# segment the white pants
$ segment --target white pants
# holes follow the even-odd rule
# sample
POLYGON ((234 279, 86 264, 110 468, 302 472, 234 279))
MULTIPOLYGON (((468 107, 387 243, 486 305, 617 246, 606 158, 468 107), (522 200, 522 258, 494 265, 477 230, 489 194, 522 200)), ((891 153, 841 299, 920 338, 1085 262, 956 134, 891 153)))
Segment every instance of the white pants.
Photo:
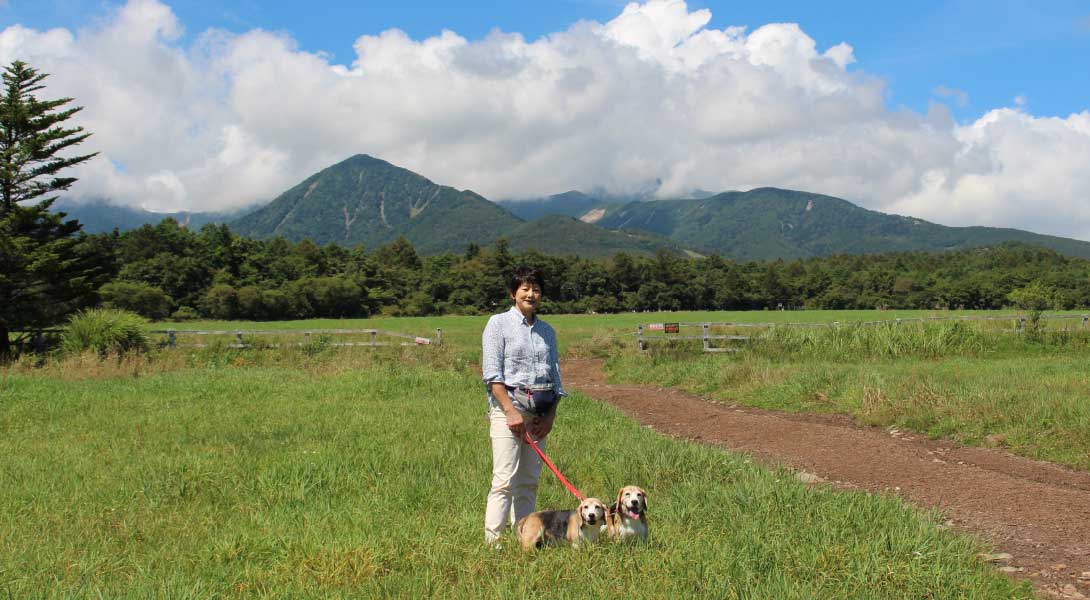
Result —
MULTIPOLYGON (((501 409, 493 408, 488 412, 493 460, 492 483, 487 499, 485 517, 485 540, 490 543, 498 539, 509 521, 512 525, 535 510, 537 488, 542 466, 541 460, 530 445, 515 436, 507 426, 506 417, 501 409)), ((521 412, 527 426, 536 418, 529 413, 521 412)), ((538 444, 544 451, 545 443, 543 439, 538 444)))

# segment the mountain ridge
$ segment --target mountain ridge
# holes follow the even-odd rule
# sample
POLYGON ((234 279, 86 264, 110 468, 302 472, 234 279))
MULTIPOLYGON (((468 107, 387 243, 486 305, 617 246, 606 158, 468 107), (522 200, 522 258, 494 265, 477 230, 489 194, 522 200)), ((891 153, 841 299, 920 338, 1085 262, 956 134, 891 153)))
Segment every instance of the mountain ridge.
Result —
POLYGON ((282 236, 295 241, 306 238, 316 243, 362 244, 372 247, 389 243, 403 236, 422 254, 463 251, 471 242, 480 245, 490 244, 502 237, 508 238, 516 249, 534 249, 549 253, 582 253, 593 257, 622 251, 637 254, 654 253, 661 246, 680 253, 676 243, 647 234, 626 234, 598 228, 590 230, 562 221, 550 220, 534 225, 470 190, 460 190, 439 184, 411 171, 366 154, 357 154, 308 177, 283 193, 266 206, 229 223, 239 234, 257 237, 282 236))
MULTIPOLYGON (((950 227, 915 218, 872 211, 837 197, 803 191, 766 187, 681 199, 628 201, 571 191, 544 198, 493 202, 474 192, 437 184, 421 175, 372 156, 357 154, 313 174, 262 206, 230 220, 210 215, 210 222, 225 222, 240 235, 262 238, 282 236, 289 240, 375 247, 405 236, 421 254, 463 251, 469 244, 488 245, 505 236, 515 250, 534 249, 544 253, 602 257, 618 252, 647 255, 664 249, 673 254, 700 255, 714 254, 737 260, 791 259, 842 254, 870 254, 917 250, 941 251, 990 246, 1013 240, 1049 248, 1070 256, 1090 259, 1090 242, 1008 228, 978 226, 950 227)), ((168 216, 192 219, 205 213, 181 214, 168 216)))
POLYGON ((801 258, 837 254, 869 254, 916 250, 939 251, 992 245, 1006 241, 1019 241, 1047 247, 1069 255, 1090 259, 1090 242, 1012 229, 979 226, 949 227, 912 217, 883 213, 860 207, 846 200, 821 194, 762 186, 746 192, 724 192, 708 198, 629 203, 609 211, 597 224, 602 227, 637 229, 659 234, 687 247, 740 260, 801 258))

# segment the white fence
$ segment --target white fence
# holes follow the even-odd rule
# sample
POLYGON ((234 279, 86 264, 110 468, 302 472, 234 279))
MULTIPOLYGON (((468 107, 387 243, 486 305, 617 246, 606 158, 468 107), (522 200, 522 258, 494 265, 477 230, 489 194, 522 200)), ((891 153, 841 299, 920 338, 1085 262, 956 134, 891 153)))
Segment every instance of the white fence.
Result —
MULTIPOLYGON (((310 344, 313 336, 363 336, 365 340, 329 342, 328 346, 401 346, 442 345, 442 328, 436 330, 436 335, 432 338, 376 329, 322 329, 298 330, 151 330, 152 334, 168 335, 165 346, 170 348, 183 347, 209 347, 209 343, 178 343, 179 336, 196 336, 205 340, 209 336, 233 336, 234 341, 224 345, 230 348, 248 348, 256 344, 246 342, 246 337, 275 336, 303 336, 303 341, 293 343, 300 346, 310 344)), ((273 343, 262 346, 269 347, 279 347, 280 343, 273 343)))

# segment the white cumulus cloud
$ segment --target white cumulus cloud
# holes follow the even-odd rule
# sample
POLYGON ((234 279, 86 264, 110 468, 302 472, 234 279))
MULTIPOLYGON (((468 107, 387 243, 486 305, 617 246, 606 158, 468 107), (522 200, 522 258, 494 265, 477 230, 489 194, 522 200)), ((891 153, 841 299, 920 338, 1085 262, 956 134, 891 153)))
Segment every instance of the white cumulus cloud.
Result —
MULTIPOLYGON (((795 23, 773 23, 748 31, 741 27, 711 28, 708 10, 692 10, 681 0, 654 0, 629 4, 609 23, 584 21, 535 40, 500 31, 472 42, 451 31, 419 41, 396 29, 356 39, 354 61, 336 65, 325 55, 302 51, 289 36, 255 29, 238 35, 210 29, 183 44, 183 26, 169 7, 155 0, 131 0, 86 29, 36 31, 16 24, 0 31, 0 63, 20 58, 50 74, 48 94, 73 97, 86 108, 79 122, 95 134, 85 146, 102 157, 81 167, 75 194, 160 209, 222 210, 268 200, 311 173, 358 152, 369 153, 418 172, 438 182, 475 190, 491 198, 540 196, 572 189, 602 189, 622 193, 656 186, 660 197, 683 195, 694 189, 719 190, 778 186, 837 195, 877 210, 896 211, 944 223, 1001 225, 1090 239, 1090 209, 1083 207, 1090 192, 1090 116, 1085 112, 1061 118, 1032 116, 1023 105, 996 108, 971 123, 958 125, 938 102, 925 114, 887 106, 882 79, 851 67, 856 58, 848 42, 822 49, 795 23)), ((943 85, 934 92, 958 102, 960 91, 943 85)))

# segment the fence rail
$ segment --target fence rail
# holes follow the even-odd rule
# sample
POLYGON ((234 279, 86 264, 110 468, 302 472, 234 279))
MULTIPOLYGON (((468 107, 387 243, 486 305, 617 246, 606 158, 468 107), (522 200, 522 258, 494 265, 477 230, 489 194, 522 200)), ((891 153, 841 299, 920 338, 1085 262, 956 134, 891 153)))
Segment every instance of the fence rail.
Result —
MULTIPOLYGON (((330 342, 330 346, 342 347, 359 346, 401 346, 442 345, 442 328, 437 328, 435 337, 431 338, 377 329, 321 329, 297 330, 150 330, 151 334, 168 335, 166 346, 170 348, 181 347, 191 347, 202 348, 210 345, 202 343, 179 344, 177 338, 184 335, 205 336, 235 336, 235 343, 225 345, 230 348, 244 348, 254 346, 245 342, 244 336, 256 336, 285 335, 289 336, 302 335, 305 340, 294 344, 302 346, 310 343, 312 335, 322 336, 327 335, 369 335, 369 341, 330 342), (385 341, 391 337, 395 341, 385 341)), ((268 347, 278 347, 282 344, 269 344, 268 347)))
MULTIPOLYGON (((739 341, 748 341, 753 336, 711 334, 711 329, 727 327, 736 328, 811 327, 837 327, 843 325, 875 326, 890 324, 898 325, 903 323, 949 321, 1012 321, 1015 325, 1015 331, 1020 332, 1025 330, 1028 317, 1021 315, 998 315, 978 316, 967 315, 963 316, 895 318, 886 320, 812 323, 786 322, 686 322, 637 324, 637 344, 640 351, 646 351, 650 342, 677 340, 702 340, 704 352, 737 352, 739 348, 715 346, 711 343, 716 340, 739 341), (681 335, 681 328, 701 328, 703 335, 681 335), (652 331, 662 331, 662 335, 645 335, 652 331)), ((1041 320, 1081 320, 1082 327, 1090 329, 1090 314, 1073 314, 1071 315, 1041 315, 1041 320)))
MULTIPOLYGON (((178 338, 184 336, 234 336, 235 342, 224 346, 230 348, 247 348, 255 345, 246 343, 244 336, 303 336, 304 340, 293 344, 301 346, 311 343, 312 336, 335 335, 359 335, 370 336, 368 341, 352 341, 330 342, 329 346, 343 347, 360 346, 403 346, 442 345, 442 328, 437 328, 434 337, 423 337, 405 333, 376 329, 320 329, 298 330, 198 330, 163 329, 148 330, 151 335, 167 335, 166 343, 160 345, 170 348, 204 348, 210 345, 206 343, 179 343, 178 338)), ((64 332, 60 327, 28 330, 10 330, 11 335, 26 336, 24 342, 34 348, 45 348, 45 336, 57 336, 64 332)), ((272 343, 264 347, 279 347, 284 344, 272 343)))
POLYGON ((702 340, 703 350, 707 352, 737 352, 739 348, 718 346, 713 345, 713 341, 723 340, 730 341, 747 341, 751 337, 731 334, 712 334, 709 328, 719 325, 733 325, 720 323, 672 323, 670 324, 648 324, 647 328, 651 331, 661 330, 665 333, 661 336, 645 336, 645 326, 641 324, 637 325, 637 342, 639 350, 643 351, 647 349, 647 342, 658 340, 702 340), (699 326, 702 331, 701 335, 680 335, 681 328, 694 328, 699 326), (676 326, 671 328, 666 325, 676 326))

